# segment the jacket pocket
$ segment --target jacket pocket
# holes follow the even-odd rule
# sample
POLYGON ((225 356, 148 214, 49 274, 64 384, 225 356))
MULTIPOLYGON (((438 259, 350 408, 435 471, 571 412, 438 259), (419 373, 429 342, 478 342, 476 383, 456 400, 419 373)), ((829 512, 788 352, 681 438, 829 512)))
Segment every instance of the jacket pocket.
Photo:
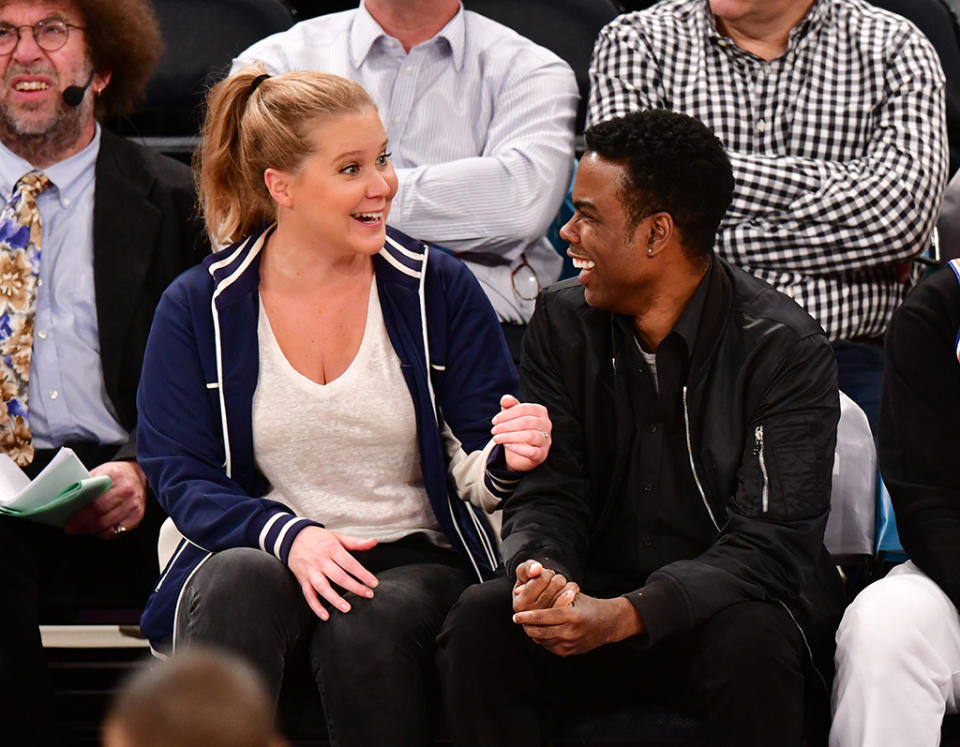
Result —
POLYGON ((753 453, 757 460, 761 475, 761 512, 765 514, 769 512, 769 473, 766 464, 766 456, 764 450, 764 426, 761 424, 756 427, 754 433, 754 448, 753 453))
POLYGON ((808 518, 822 513, 829 500, 826 479, 825 457, 811 439, 797 435, 809 433, 809 429, 799 429, 794 425, 779 423, 759 423, 753 426, 747 435, 735 502, 744 513, 776 521, 808 518))

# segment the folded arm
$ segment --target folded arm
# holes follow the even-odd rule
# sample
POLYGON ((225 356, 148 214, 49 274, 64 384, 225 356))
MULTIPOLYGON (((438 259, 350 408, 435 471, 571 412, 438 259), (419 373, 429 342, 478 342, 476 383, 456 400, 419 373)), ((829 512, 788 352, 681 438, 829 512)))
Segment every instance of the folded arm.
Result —
POLYGON ((480 252, 497 254, 509 261, 518 259, 523 247, 544 236, 557 213, 569 185, 574 155, 573 131, 578 97, 576 80, 568 65, 558 60, 533 63, 518 55, 517 64, 495 94, 493 112, 482 151, 470 157, 409 168, 398 168, 399 188, 391 209, 390 222, 408 234, 460 253, 480 252))
MULTIPOLYGON (((882 100, 862 124, 870 129, 864 151, 839 160, 742 151, 727 144, 736 182, 733 201, 721 225, 717 242, 717 250, 734 263, 745 267, 823 274, 901 262, 922 253, 929 241, 946 181, 948 157, 944 107, 944 77, 934 50, 925 40, 911 33, 886 62, 882 100)), ((671 108, 670 85, 648 42, 641 33, 605 30, 598 39, 591 68, 590 121, 598 122, 636 110, 671 108)), ((815 124, 828 132, 829 121, 815 124)))

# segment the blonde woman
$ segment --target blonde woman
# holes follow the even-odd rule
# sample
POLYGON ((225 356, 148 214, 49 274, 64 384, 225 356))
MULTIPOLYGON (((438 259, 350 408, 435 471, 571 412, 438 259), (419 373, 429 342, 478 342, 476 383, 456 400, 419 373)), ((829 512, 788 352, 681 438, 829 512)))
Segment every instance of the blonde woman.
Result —
POLYGON ((272 77, 248 68, 211 90, 198 167, 203 213, 215 243, 231 245, 173 283, 160 304, 149 340, 139 398, 138 459, 182 537, 147 605, 141 624, 156 649, 169 650, 193 643, 223 645, 241 653, 260 670, 276 696, 292 649, 307 647, 331 736, 336 745, 425 744, 423 675, 432 664, 433 639, 449 608, 469 583, 491 576, 498 562, 496 540, 481 510, 494 510, 523 473, 543 461, 549 448, 551 424, 544 407, 515 400, 516 377, 493 311, 471 273, 459 262, 385 226, 397 184, 383 127, 370 97, 359 85, 333 75, 301 72, 272 77))

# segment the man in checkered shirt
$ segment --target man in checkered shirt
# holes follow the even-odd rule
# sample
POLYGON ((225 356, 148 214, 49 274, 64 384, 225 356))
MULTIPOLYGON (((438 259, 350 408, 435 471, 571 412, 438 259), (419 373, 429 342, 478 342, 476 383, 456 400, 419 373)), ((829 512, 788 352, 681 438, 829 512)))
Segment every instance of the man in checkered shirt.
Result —
POLYGON ((665 0, 646 10, 622 15, 601 31, 593 55, 588 125, 638 109, 672 109, 699 118, 716 133, 728 150, 736 180, 735 195, 717 236, 717 253, 789 294, 823 325, 837 352, 841 388, 865 409, 875 430, 882 369, 881 339, 891 316, 915 277, 909 262, 928 247, 946 179, 948 157, 944 109, 944 77, 934 48, 910 22, 859 0, 665 0))

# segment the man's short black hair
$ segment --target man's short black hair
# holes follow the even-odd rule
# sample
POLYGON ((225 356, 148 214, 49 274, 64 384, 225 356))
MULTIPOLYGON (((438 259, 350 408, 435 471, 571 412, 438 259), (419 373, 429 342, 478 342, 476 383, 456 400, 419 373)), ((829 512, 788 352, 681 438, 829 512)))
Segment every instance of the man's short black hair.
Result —
POLYGON ((722 143, 703 123, 693 117, 665 110, 649 110, 635 112, 594 125, 585 131, 586 148, 605 159, 623 165, 625 176, 618 188, 620 201, 628 215, 628 230, 632 233, 641 220, 655 212, 669 212, 680 233, 689 260, 701 263, 711 255, 718 226, 731 201, 734 185, 731 166, 722 143))

